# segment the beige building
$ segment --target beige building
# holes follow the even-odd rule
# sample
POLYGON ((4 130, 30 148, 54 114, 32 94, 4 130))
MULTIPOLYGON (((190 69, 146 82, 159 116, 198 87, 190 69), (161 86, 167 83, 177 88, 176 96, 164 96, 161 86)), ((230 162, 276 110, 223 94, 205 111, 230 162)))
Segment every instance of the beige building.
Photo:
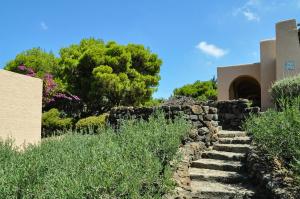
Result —
POLYGON ((218 67, 217 71, 218 89, 218 100, 228 100, 242 98, 250 99, 257 105, 261 106, 262 110, 266 110, 267 108, 272 107, 272 100, 269 91, 272 83, 285 77, 292 76, 300 73, 300 57, 299 34, 297 27, 296 20, 293 19, 280 22, 276 24, 276 39, 264 40, 260 42, 260 63, 246 64, 234 66, 218 67))
POLYGON ((31 143, 33 144, 39 142, 41 139, 41 125, 42 103, 42 80, 19 74, 3 70, 0 70, 0 138, 3 139, 11 138, 15 140, 15 144, 19 146, 26 145, 31 143))

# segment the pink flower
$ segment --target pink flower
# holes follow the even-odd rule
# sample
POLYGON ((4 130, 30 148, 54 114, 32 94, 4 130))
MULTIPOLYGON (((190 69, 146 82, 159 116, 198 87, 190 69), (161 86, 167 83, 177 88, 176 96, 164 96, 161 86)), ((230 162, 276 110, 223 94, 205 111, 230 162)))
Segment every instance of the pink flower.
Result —
POLYGON ((18 66, 18 69, 22 71, 24 71, 26 68, 26 66, 22 64, 18 66))

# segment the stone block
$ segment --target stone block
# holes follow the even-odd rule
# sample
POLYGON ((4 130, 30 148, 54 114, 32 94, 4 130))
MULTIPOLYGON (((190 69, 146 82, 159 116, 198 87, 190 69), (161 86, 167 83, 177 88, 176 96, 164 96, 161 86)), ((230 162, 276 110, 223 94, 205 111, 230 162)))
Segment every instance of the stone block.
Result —
POLYGON ((193 114, 199 115, 199 114, 203 113, 203 110, 201 106, 197 105, 193 105, 191 108, 193 114))
POLYGON ((198 129, 198 135, 202 136, 208 134, 210 132, 208 128, 206 127, 202 127, 198 129))
POLYGON ((213 120, 214 116, 214 114, 207 114, 205 115, 204 116, 204 120, 209 121, 213 120))
POLYGON ((218 111, 218 109, 213 107, 210 107, 209 109, 209 113, 212 114, 216 114, 218 111))
POLYGON ((201 121, 203 121, 204 120, 203 115, 198 115, 198 119, 201 121))
POLYGON ((209 112, 209 106, 202 106, 203 110, 204 113, 208 114, 209 112))
POLYGON ((190 116, 190 120, 195 121, 199 120, 198 119, 198 116, 196 115, 190 115, 189 118, 190 116))

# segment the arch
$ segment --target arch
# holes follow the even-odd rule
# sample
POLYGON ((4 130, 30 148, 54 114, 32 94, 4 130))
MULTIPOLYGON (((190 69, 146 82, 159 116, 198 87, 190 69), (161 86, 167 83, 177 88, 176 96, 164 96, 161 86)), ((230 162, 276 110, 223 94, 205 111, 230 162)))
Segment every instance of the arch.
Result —
POLYGON ((254 78, 250 76, 239 76, 232 81, 229 88, 229 98, 230 100, 242 98, 251 100, 255 106, 261 106, 261 87, 259 82, 254 78))

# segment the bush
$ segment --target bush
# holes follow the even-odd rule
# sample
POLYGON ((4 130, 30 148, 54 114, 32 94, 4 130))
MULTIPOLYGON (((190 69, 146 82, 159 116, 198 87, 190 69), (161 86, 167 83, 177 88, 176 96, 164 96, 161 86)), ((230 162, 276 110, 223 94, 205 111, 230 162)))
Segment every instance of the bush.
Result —
POLYGON ((23 152, 16 152, 9 143, 0 142, 0 198, 104 198, 160 198, 165 193, 174 188, 174 183, 171 179, 172 175, 172 171, 169 162, 177 157, 177 151, 182 139, 190 129, 190 125, 183 119, 176 119, 174 123, 167 121, 161 113, 154 117, 150 117, 149 122, 141 121, 130 121, 124 122, 116 134, 112 128, 104 129, 102 133, 95 135, 86 135, 69 133, 59 139, 46 139, 38 146, 32 146, 23 152))
POLYGON ((216 100, 217 98, 217 85, 215 80, 213 78, 212 80, 206 81, 197 81, 192 84, 187 84, 180 88, 176 88, 173 92, 174 95, 177 96, 183 96, 192 97, 201 101, 212 100, 216 100))
POLYGON ((53 108, 47 112, 43 113, 42 118, 42 130, 44 138, 46 136, 47 136, 51 135, 57 131, 62 131, 70 129, 72 126, 72 119, 70 118, 62 118, 60 113, 57 109, 53 108))
POLYGON ((280 112, 270 109, 261 115, 253 115, 247 119, 244 126, 246 130, 253 135, 254 140, 262 150, 267 152, 272 157, 281 160, 284 165, 294 169, 296 175, 295 177, 300 179, 300 147, 300 112, 298 103, 293 103, 293 105, 280 105, 283 107, 282 112, 280 112))
POLYGON ((80 131, 85 133, 89 131, 96 131, 102 128, 103 127, 105 127, 107 121, 108 115, 109 114, 103 114, 99 116, 92 116, 85 118, 79 120, 76 124, 76 129, 80 131))
POLYGON ((272 97, 274 101, 277 106, 280 104, 282 99, 288 100, 291 99, 291 100, 299 96, 300 94, 300 75, 292 77, 291 77, 280 80, 276 82, 272 85, 271 92, 272 97))
POLYGON ((153 98, 151 99, 143 104, 145 105, 143 106, 149 107, 160 106, 164 101, 164 99, 163 98, 155 99, 157 98, 153 98))

